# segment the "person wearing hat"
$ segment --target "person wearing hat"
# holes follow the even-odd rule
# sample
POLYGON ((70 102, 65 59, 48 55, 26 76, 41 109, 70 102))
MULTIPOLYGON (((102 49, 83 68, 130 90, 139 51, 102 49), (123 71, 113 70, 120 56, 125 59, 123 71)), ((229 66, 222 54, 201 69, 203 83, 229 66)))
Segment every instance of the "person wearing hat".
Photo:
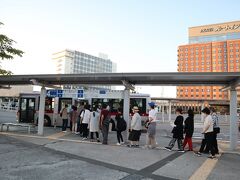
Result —
POLYGON ((130 131, 129 138, 128 138, 130 142, 131 143, 127 146, 130 147, 139 147, 139 141, 141 133, 141 117, 138 112, 139 110, 137 106, 134 106, 132 110, 134 114, 131 121, 130 131))
POLYGON ((155 110, 155 103, 153 102, 149 102, 151 103, 148 103, 151 109, 149 112, 148 123, 147 133, 146 142, 146 147, 149 148, 155 148, 156 146, 156 141, 155 137, 156 133, 156 114, 157 112, 155 110))
POLYGON ((171 151, 174 146, 176 141, 178 142, 178 151, 180 152, 184 152, 183 147, 182 141, 183 137, 183 121, 184 119, 182 115, 182 110, 181 108, 177 108, 176 111, 177 116, 175 121, 174 122, 174 126, 172 131, 173 135, 172 139, 169 143, 169 145, 164 149, 171 151))

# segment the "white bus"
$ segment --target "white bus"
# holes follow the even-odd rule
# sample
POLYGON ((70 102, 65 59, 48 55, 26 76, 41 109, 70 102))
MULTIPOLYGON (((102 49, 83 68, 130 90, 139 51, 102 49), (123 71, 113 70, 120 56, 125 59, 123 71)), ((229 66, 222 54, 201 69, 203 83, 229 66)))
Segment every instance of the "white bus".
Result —
MULTIPOLYGON (((114 120, 118 107, 123 109, 124 99, 124 92, 115 90, 88 90, 84 92, 84 97, 80 98, 76 98, 76 94, 69 94, 69 97, 66 96, 62 97, 46 97, 45 105, 44 126, 62 126, 62 121, 60 116, 60 112, 62 108, 68 105, 68 110, 70 113, 71 106, 74 105, 78 107, 82 104, 88 104, 92 107, 96 106, 100 106, 104 103, 110 106, 111 115, 114 120)), ((18 121, 26 123, 33 123, 37 124, 38 118, 39 103, 40 99, 40 94, 36 93, 26 94, 20 94, 19 101, 18 121)), ((132 112, 131 109, 134 106, 138 106, 140 111, 139 112, 142 117, 143 124, 147 118, 148 114, 147 105, 150 101, 150 94, 141 94, 135 93, 130 95, 130 113, 132 112)))

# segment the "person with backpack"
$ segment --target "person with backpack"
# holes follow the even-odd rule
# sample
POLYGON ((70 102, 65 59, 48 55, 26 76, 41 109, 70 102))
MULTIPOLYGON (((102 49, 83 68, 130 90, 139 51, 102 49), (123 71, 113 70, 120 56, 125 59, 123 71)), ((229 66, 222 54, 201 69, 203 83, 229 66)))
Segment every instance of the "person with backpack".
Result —
POLYGON ((115 118, 115 119, 117 123, 116 127, 117 137, 118 142, 117 145, 125 144, 124 143, 123 138, 121 133, 126 130, 127 125, 126 122, 123 117, 122 113, 122 109, 118 109, 118 112, 115 118))

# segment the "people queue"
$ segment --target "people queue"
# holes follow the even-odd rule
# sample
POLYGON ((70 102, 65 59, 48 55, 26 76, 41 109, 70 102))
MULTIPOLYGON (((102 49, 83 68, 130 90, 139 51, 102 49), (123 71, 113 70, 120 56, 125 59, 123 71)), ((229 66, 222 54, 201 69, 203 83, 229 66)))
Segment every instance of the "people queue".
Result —
MULTIPOLYGON (((70 118, 70 128, 71 132, 82 136, 82 140, 87 140, 90 132, 90 141, 94 141, 100 142, 99 135, 99 131, 103 132, 102 133, 102 144, 108 145, 108 139, 109 125, 112 120, 110 114, 110 109, 108 105, 103 103, 102 109, 95 107, 92 109, 90 109, 90 105, 85 105, 81 104, 80 109, 73 105, 69 114, 70 118)), ((172 137, 169 143, 165 148, 166 150, 171 151, 177 140, 178 150, 180 152, 184 152, 186 151, 185 147, 188 145, 188 151, 193 151, 192 138, 194 131, 194 113, 192 109, 188 109, 188 117, 184 120, 181 108, 176 108, 176 114, 177 116, 174 122, 172 133, 172 137)), ((217 142, 217 135, 220 131, 218 124, 218 118, 216 112, 214 108, 210 108, 205 107, 202 111, 202 113, 204 120, 202 133, 204 137, 203 137, 199 151, 196 152, 196 155, 200 156, 204 153, 211 153, 210 158, 215 158, 215 155, 219 153, 217 142)), ((134 106, 132 109, 132 114, 131 121, 129 127, 129 136, 128 138, 129 142, 128 147, 139 147, 139 142, 141 134, 142 126, 141 116, 140 116, 138 107, 134 106)), ((157 148, 156 135, 157 113, 155 109, 155 105, 154 101, 149 103, 150 108, 149 115, 145 125, 147 129, 146 140, 146 148, 157 148)), ((125 144, 122 134, 122 132, 127 130, 127 124, 123 117, 122 109, 118 109, 115 119, 116 123, 115 129, 117 134, 117 141, 116 145, 120 145, 125 144)), ((62 131, 66 132, 67 127, 68 123, 68 117, 67 104, 61 111, 60 115, 62 118, 62 131)))

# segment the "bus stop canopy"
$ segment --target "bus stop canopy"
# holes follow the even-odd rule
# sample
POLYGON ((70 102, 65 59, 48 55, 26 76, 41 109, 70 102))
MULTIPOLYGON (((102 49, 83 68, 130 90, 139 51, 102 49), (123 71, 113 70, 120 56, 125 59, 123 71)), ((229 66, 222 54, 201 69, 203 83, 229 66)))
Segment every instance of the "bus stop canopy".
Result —
POLYGON ((236 87, 240 81, 240 72, 213 72, 191 73, 179 73, 174 73, 110 73, 72 74, 55 74, 33 75, 20 75, 0 76, 0 86, 9 85, 20 85, 35 84, 37 83, 46 85, 53 85, 76 84, 83 84, 106 85, 123 85, 123 81, 129 83, 133 85, 167 85, 171 86, 188 85, 192 86, 195 85, 211 85, 232 86, 236 87))
POLYGON ((0 76, 0 88, 8 88, 5 86, 18 85, 30 85, 28 84, 38 85, 42 86, 40 100, 39 114, 38 129, 38 134, 43 136, 43 127, 44 115, 45 103, 46 91, 45 87, 50 87, 55 85, 74 84, 79 84, 83 85, 87 84, 100 85, 123 85, 127 88, 124 91, 124 117, 128 123, 129 121, 129 103, 130 93, 129 89, 134 89, 134 85, 158 85, 181 86, 198 86, 202 85, 209 86, 224 86, 223 90, 230 89, 230 149, 236 149, 238 141, 238 136, 237 97, 237 93, 236 88, 240 83, 240 72, 200 72, 202 73, 184 72, 181 73, 177 72, 171 73, 114 73, 70 74, 55 74, 33 75, 18 75, 0 76))

